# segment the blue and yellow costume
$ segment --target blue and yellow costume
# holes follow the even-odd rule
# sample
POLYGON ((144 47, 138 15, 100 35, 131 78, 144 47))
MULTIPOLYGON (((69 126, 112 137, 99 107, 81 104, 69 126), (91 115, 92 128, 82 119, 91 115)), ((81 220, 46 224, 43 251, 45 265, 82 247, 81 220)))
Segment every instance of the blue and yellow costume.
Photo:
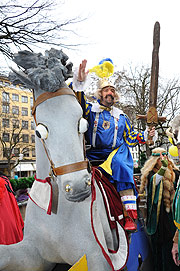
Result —
POLYGON ((119 97, 114 87, 106 78, 113 74, 113 64, 111 59, 103 59, 99 64, 92 69, 88 70, 91 72, 95 72, 98 77, 102 78, 99 82, 99 88, 96 93, 97 103, 91 103, 87 101, 83 91, 88 87, 87 84, 89 80, 87 75, 88 71, 85 73, 86 64, 87 60, 83 60, 79 67, 79 69, 74 72, 73 81, 73 88, 75 91, 83 110, 83 117, 88 120, 89 126, 88 130, 85 134, 86 144, 91 146, 86 152, 88 160, 104 160, 104 162, 99 165, 99 169, 108 177, 109 181, 114 184, 115 188, 119 192, 123 206, 125 221, 124 229, 133 233, 137 228, 134 222, 137 217, 137 212, 136 201, 137 193, 133 177, 133 160, 129 148, 135 146, 139 143, 145 143, 144 132, 142 133, 135 131, 128 118, 121 110, 111 105, 117 101, 118 101, 119 97), (103 96, 106 91, 110 91, 110 97, 113 92, 113 97, 112 102, 108 103, 105 99, 109 96, 103 96))
POLYGON ((79 101, 83 109, 83 117, 88 120, 89 126, 88 130, 85 135, 87 145, 90 145, 91 147, 87 152, 87 157, 90 161, 93 160, 105 160, 105 162, 99 167, 108 174, 111 182, 115 183, 118 192, 122 190, 130 189, 134 188, 134 192, 135 190, 133 176, 133 160, 130 152, 129 147, 133 147, 140 143, 144 143, 144 133, 140 133, 134 130, 133 126, 131 125, 128 116, 119 109, 113 106, 112 106, 110 110, 101 105, 100 102, 95 103, 91 103, 87 102, 84 92, 76 92, 79 101))

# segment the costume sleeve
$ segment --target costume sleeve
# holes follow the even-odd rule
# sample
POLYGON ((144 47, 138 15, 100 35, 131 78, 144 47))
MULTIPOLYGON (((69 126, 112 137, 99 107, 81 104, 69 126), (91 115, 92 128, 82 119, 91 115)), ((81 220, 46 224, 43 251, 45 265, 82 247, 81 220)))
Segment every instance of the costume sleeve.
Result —
POLYGON ((180 171, 179 170, 175 170, 174 168, 175 177, 174 186, 175 192, 176 190, 176 189, 179 183, 180 177, 180 171))
POLYGON ((90 112, 90 103, 88 103, 85 95, 83 91, 79 91, 75 92, 75 93, 80 104, 83 110, 83 117, 87 119, 90 112))
POLYGON ((73 90, 83 110, 83 117, 87 119, 90 111, 90 107, 91 107, 90 103, 88 103, 85 95, 83 91, 79 90, 81 91, 76 90, 76 88, 74 88, 74 82, 72 82, 67 86, 73 90))
POLYGON ((163 183, 161 181, 157 186, 156 183, 156 174, 153 175, 151 171, 148 177, 147 196, 147 222, 146 220, 147 227, 147 231, 149 235, 151 235, 155 233, 156 231, 159 219, 160 209, 161 204, 163 187, 163 183))
POLYGON ((124 138, 126 143, 129 147, 133 147, 135 146, 139 143, 143 143, 143 144, 145 143, 144 136, 144 132, 141 133, 137 131, 135 131, 133 127, 130 123, 129 119, 126 114, 125 117, 125 123, 124 138))
POLYGON ((89 73, 86 77, 84 81, 78 81, 78 75, 79 69, 80 68, 76 67, 73 74, 73 87, 75 90, 76 91, 82 91, 88 89, 88 87, 89 87, 91 83, 91 79, 89 75, 89 73))

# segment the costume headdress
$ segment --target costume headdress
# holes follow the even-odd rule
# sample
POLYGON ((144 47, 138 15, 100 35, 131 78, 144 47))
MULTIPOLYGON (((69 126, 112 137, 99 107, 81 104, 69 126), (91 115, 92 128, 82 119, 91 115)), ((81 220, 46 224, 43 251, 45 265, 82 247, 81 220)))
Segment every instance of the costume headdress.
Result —
POLYGON ((91 72, 95 72, 96 75, 101 78, 107 78, 111 76, 112 74, 113 76, 114 70, 114 66, 112 60, 110 58, 106 58, 102 60, 101 60, 98 65, 94 67, 91 69, 88 70, 91 72))
MULTIPOLYGON (((99 78, 101 78, 98 82, 98 88, 94 95, 96 98, 100 100, 101 98, 101 93, 102 89, 108 86, 110 86, 114 88, 115 90, 115 88, 112 82, 111 82, 106 78, 108 78, 113 75, 114 71, 114 66, 112 61, 110 58, 106 58, 102 60, 101 60, 98 65, 89 70, 90 72, 94 72, 99 78)), ((119 100, 119 96, 117 92, 115 92, 115 97, 114 101, 116 102, 119 100)))
POLYGON ((108 86, 110 86, 114 88, 115 88, 112 83, 105 78, 104 78, 100 80, 99 79, 98 85, 98 89, 102 90, 104 88, 108 86))

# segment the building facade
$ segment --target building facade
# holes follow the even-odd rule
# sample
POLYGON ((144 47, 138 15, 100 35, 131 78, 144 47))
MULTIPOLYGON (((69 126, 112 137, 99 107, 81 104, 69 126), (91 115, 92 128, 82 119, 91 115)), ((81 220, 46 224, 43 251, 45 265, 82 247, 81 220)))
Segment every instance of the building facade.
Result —
POLYGON ((10 177, 14 177, 14 175, 18 175, 20 177, 26 177, 31 176, 35 173, 36 167, 35 142, 34 123, 33 118, 31 114, 31 108, 33 104, 33 95, 31 91, 25 88, 20 85, 14 85, 10 82, 6 76, 0 76, 0 116, 1 114, 0 123, 0 137, 1 141, 0 148, 0 170, 6 174, 10 177), (12 169, 9 171, 10 167, 12 169))

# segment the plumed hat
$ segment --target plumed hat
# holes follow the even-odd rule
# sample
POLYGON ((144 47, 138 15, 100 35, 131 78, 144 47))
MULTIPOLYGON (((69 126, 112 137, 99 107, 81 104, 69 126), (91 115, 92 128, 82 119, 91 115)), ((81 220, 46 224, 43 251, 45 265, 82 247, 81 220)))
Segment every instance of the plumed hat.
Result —
POLYGON ((110 86, 108 87, 113 87, 115 90, 115 88, 112 83, 105 78, 101 79, 98 81, 98 89, 102 90, 104 88, 110 86))
MULTIPOLYGON (((102 95, 102 91, 104 88, 109 86, 115 89, 116 90, 115 88, 113 84, 106 78, 101 79, 99 80, 97 85, 98 87, 98 88, 94 95, 97 99, 101 100, 102 95)), ((114 102, 118 102, 120 97, 119 98, 119 93, 118 95, 117 91, 115 91, 115 93, 114 102)))
MULTIPOLYGON (((112 87, 116 90, 115 87, 114 86, 107 78, 114 74, 114 68, 113 61, 109 58, 104 58, 99 62, 97 66, 96 66, 91 69, 88 70, 91 72, 93 72, 100 78, 97 85, 97 90, 94 95, 98 100, 101 100, 102 94, 102 90, 106 87, 112 87)), ((117 92, 117 91, 115 91, 115 93, 114 102, 120 101, 119 100, 119 96, 117 92)))
POLYGON ((111 76, 112 74, 113 76, 114 70, 114 66, 112 60, 110 58, 107 58, 103 59, 99 62, 97 66, 95 66, 91 69, 89 69, 89 72, 93 72, 100 78, 107 78, 111 76))

